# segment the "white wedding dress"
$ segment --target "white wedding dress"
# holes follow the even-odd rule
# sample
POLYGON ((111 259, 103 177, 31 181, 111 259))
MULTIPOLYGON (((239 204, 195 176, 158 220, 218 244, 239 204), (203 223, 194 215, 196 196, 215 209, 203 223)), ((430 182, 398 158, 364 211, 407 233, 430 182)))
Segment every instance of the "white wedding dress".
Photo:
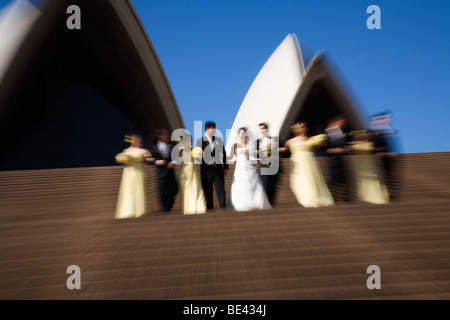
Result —
POLYGON ((242 148, 238 147, 236 150, 236 164, 230 192, 230 205, 237 211, 246 211, 258 209, 266 209, 271 208, 271 206, 264 189, 264 186, 261 180, 258 172, 256 166, 249 161, 249 152, 248 148, 242 148))

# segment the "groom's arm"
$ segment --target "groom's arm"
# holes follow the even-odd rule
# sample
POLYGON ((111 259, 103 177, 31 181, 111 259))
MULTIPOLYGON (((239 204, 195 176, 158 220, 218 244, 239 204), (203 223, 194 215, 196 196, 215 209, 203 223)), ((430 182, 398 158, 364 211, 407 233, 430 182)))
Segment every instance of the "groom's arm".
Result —
POLYGON ((256 147, 254 151, 255 155, 256 158, 260 158, 260 139, 257 139, 256 142, 256 147))
POLYGON ((224 144, 223 145, 223 141, 222 140, 223 156, 223 168, 226 170, 230 169, 228 167, 228 165, 227 156, 224 144))
POLYGON ((159 151, 157 145, 154 145, 150 150, 155 160, 156 161, 149 163, 158 166, 156 167, 167 166, 167 162, 163 157, 159 151))
POLYGON ((153 159, 153 160, 146 162, 150 165, 157 165, 156 162, 157 161, 161 159, 163 159, 162 158, 158 150, 154 145, 150 145, 148 149, 150 152, 153 159))

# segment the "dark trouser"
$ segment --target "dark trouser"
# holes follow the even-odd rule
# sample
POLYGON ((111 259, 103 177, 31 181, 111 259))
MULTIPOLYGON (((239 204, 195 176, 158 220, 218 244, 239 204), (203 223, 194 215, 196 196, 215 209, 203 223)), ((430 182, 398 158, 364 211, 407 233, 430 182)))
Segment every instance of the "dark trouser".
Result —
POLYGON ((345 168, 342 156, 330 156, 329 162, 330 176, 330 190, 335 200, 339 200, 348 201, 350 200, 347 175, 346 176, 345 168))
POLYGON ((218 199, 219 200, 220 208, 226 208, 225 181, 222 167, 214 167, 207 170, 202 171, 201 175, 202 185, 205 195, 207 203, 207 209, 214 209, 213 198, 213 187, 215 188, 218 199))
POLYGON ((397 157, 383 156, 382 158, 383 170, 384 181, 390 195, 390 199, 393 200, 399 197, 399 193, 400 175, 398 165, 399 165, 397 157))
POLYGON ((262 182, 263 182, 266 194, 271 205, 275 204, 274 203, 274 199, 276 190, 276 186, 278 181, 279 176, 278 173, 274 175, 261 175, 262 182))
POLYGON ((344 170, 344 165, 343 160, 341 156, 330 156, 329 160, 330 176, 330 181, 333 183, 341 184, 345 184, 346 182, 346 178, 344 170))
POLYGON ((178 191, 178 185, 174 175, 173 170, 170 170, 165 178, 160 178, 158 183, 159 189, 160 201, 162 206, 162 210, 167 212, 171 210, 175 201, 175 197, 178 191))

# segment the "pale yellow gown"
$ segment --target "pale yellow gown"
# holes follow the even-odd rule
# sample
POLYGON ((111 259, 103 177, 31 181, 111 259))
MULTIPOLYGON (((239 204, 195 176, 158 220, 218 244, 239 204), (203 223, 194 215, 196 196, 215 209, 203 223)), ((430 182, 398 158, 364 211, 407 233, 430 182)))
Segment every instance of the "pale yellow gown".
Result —
POLYGON ((369 142, 361 142, 353 145, 353 153, 358 155, 354 159, 354 166, 353 170, 354 182, 357 188, 357 196, 359 200, 370 203, 379 204, 387 204, 389 201, 389 194, 386 186, 381 182, 376 165, 374 156, 370 150, 373 145, 369 142))
MULTIPOLYGON (((202 214, 206 212, 206 200, 202 186, 201 180, 198 173, 198 170, 195 163, 194 164, 195 156, 194 158, 195 147, 193 152, 184 154, 183 155, 184 162, 181 165, 179 173, 179 179, 178 179, 183 201, 183 211, 185 215, 190 214, 202 214)), ((200 160, 201 158, 201 148, 200 150, 200 160)))
POLYGON ((146 199, 145 176, 145 154, 143 149, 133 148, 128 148, 116 156, 116 161, 120 163, 124 163, 124 166, 117 202, 115 217, 116 219, 131 218, 136 218, 146 214, 146 199), (126 163, 124 162, 130 161, 130 163, 126 163))
POLYGON ((322 142, 325 137, 323 134, 318 136, 312 137, 305 141, 294 141, 290 146, 292 166, 292 171, 290 175, 290 187, 298 202, 305 207, 316 207, 329 206, 334 204, 334 200, 326 184, 321 171, 316 161, 314 153, 312 151, 314 147, 322 142))

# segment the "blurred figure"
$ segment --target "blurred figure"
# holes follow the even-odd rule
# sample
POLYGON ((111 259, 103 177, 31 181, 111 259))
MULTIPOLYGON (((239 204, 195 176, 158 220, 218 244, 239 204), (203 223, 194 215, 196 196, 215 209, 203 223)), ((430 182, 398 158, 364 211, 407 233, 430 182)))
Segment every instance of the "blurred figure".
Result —
POLYGON ((368 131, 364 132, 360 132, 354 135, 351 149, 353 154, 357 155, 354 164, 354 175, 357 192, 357 196, 360 201, 377 204, 385 204, 389 202, 389 194, 386 187, 381 180, 378 173, 378 166, 376 166, 376 162, 373 154, 375 150, 374 143, 375 135, 373 131, 368 131))
POLYGON ((153 161, 154 159, 149 151, 142 148, 142 141, 140 136, 136 135, 132 135, 130 136, 126 136, 126 141, 130 143, 130 147, 124 150, 116 156, 116 161, 124 165, 117 203, 115 218, 117 219, 128 218, 136 218, 141 216, 146 213, 146 197, 145 170, 144 161, 153 161))
POLYGON ((326 152, 328 156, 328 161, 330 173, 330 188, 334 198, 337 201, 349 201, 349 190, 347 173, 345 169, 344 156, 350 152, 346 145, 349 141, 347 133, 345 131, 346 120, 341 114, 339 116, 332 118, 329 122, 325 130, 327 137, 327 147, 326 152))
POLYGON ((255 164, 251 162, 251 155, 249 143, 249 138, 247 135, 247 128, 243 127, 238 130, 238 141, 231 148, 230 160, 236 155, 236 164, 231 187, 230 196, 230 205, 237 211, 246 211, 256 209, 267 209, 272 207, 267 196, 261 179, 255 164))
POLYGON ((156 129, 155 132, 157 139, 156 144, 151 147, 151 151, 155 159, 155 163, 157 167, 158 177, 158 185, 161 205, 163 212, 169 212, 172 208, 175 201, 175 197, 178 191, 178 185, 175 178, 174 169, 175 164, 172 160, 172 146, 169 145, 170 138, 169 133, 166 129, 156 129))
POLYGON ((181 151, 181 157, 182 161, 179 173, 179 185, 183 201, 183 210, 184 214, 201 214, 206 212, 206 202, 199 175, 196 165, 197 161, 202 159, 202 150, 198 147, 192 148, 192 141, 190 135, 188 138, 180 142, 182 145, 180 149, 181 151))
POLYGON ((391 201, 395 201, 399 198, 400 180, 400 173, 399 171, 400 167, 399 158, 397 154, 399 147, 399 133, 392 128, 393 115, 388 111, 386 111, 372 116, 370 120, 370 126, 375 134, 374 145, 376 153, 380 156, 382 165, 382 174, 383 180, 389 191, 391 201))
POLYGON ((292 171, 290 175, 290 186, 292 191, 296 197, 297 201, 304 207, 314 207, 329 206, 334 204, 333 198, 325 182, 321 171, 317 164, 313 150, 317 147, 323 145, 327 136, 323 134, 308 138, 308 127, 306 122, 302 121, 290 127, 295 136, 287 141, 286 140, 285 147, 279 149, 282 152, 291 151, 292 171))
POLYGON ((260 174, 268 198, 271 205, 274 206, 274 199, 277 185, 281 171, 280 163, 278 155, 272 155, 271 150, 275 148, 278 150, 278 146, 276 140, 268 135, 268 123, 259 123, 259 130, 261 138, 257 140, 256 145, 256 151, 257 157, 261 158, 261 154, 267 158, 270 158, 270 162, 266 163, 261 162, 260 165, 262 168, 265 167, 267 168, 273 165, 277 162, 278 167, 278 171, 274 174, 260 174))

